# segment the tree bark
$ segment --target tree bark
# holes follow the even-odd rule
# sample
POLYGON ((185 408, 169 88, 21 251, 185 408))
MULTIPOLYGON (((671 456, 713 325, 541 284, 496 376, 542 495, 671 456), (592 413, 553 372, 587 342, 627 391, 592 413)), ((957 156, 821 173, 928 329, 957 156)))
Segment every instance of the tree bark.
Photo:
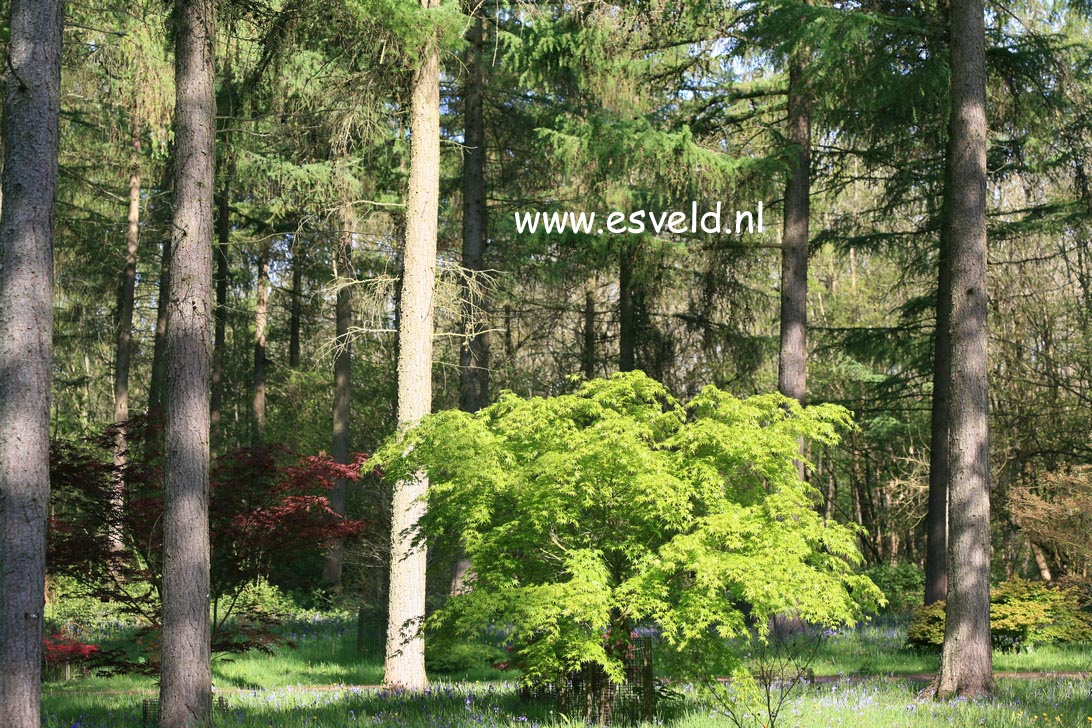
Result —
MULTIPOLYGON (((437 38, 433 32, 427 40, 414 76, 411 113, 411 155, 406 211, 405 259, 401 303, 398 374, 398 421, 402 427, 416 422, 431 411, 433 308, 437 238, 439 183, 439 56, 437 38)), ((419 691, 427 685, 424 661, 424 642, 420 630, 425 613, 426 548, 413 544, 419 520, 424 516, 428 481, 424 473, 395 484, 392 511, 392 539, 388 625, 384 685, 419 691)), ((422 9, 436 8, 439 0, 421 0, 422 9)))
POLYGON ((590 277, 586 283, 584 295, 583 330, 583 345, 581 354, 584 377, 589 380, 595 377, 596 369, 596 304, 594 278, 590 277))
POLYGON ((0 726, 7 728, 40 728, 42 615, 44 606, 46 523, 49 494, 49 433, 53 316, 53 264, 54 214, 58 169, 58 122, 63 11, 61 0, 12 0, 9 7, 2 136, 3 142, 2 201, 0 205, 0 379, 0 726))
POLYGON ((1050 567, 1049 562, 1044 551, 1038 544, 1029 541, 1030 548, 1041 577, 1048 585, 1053 583, 1054 577, 1050 567))
POLYGON ((303 265, 302 254, 303 246, 297 235, 293 237, 292 256, 292 289, 290 305, 289 340, 289 368, 298 369, 300 365, 300 335, 302 312, 302 295, 303 265))
POLYGON ((619 267, 619 372, 633 371, 636 367, 637 319, 634 270, 637 253, 636 244, 624 244, 620 252, 619 267))
MULTIPOLYGON (((946 231, 942 231, 940 238, 939 264, 934 351, 934 365, 931 422, 930 463, 928 506, 926 521, 927 534, 925 568, 925 594, 924 603, 928 605, 946 598, 948 577, 947 566, 949 455, 949 400, 951 369, 951 346, 949 333, 952 301, 950 247, 946 237, 946 231)), ((942 210, 942 220, 948 214, 942 210)))
MULTIPOLYGON (((351 205, 345 204, 340 211, 341 226, 334 264, 335 279, 338 285, 336 303, 336 339, 335 343, 332 454, 335 462, 348 465, 350 452, 351 393, 351 375, 352 353, 351 342, 352 312, 351 281, 356 278, 352 260, 354 231, 356 224, 354 211, 351 205)), ((324 562, 322 580, 327 586, 336 587, 341 584, 344 556, 343 544, 339 541, 331 543, 324 562)), ((331 490, 329 497, 330 508, 338 514, 344 516, 346 512, 346 494, 348 482, 339 478, 331 490)))
POLYGON ((950 416, 950 446, 948 588, 946 604, 946 628, 936 692, 938 697, 984 695, 992 691, 992 660, 989 613, 990 558, 986 274, 986 143, 985 36, 982 0, 953 0, 951 7, 951 82, 950 153, 947 160, 946 191, 950 198, 944 222, 951 247, 952 277, 950 416))
POLYGON ((164 500, 162 653, 159 728, 188 728, 211 725, 210 621, 209 613, 210 559, 208 518, 210 431, 210 343, 214 176, 214 5, 212 0, 180 0, 176 7, 176 36, 175 177, 172 233, 173 253, 167 328, 167 414, 164 463, 164 500))
MULTIPOLYGON (((152 421, 160 421, 165 395, 167 318, 172 250, 169 216, 165 214, 170 205, 164 205, 156 210, 157 222, 162 221, 167 231, 161 235, 160 268, 157 296, 157 312, 153 351, 152 369, 150 377, 148 411, 152 421)), ((164 168, 159 190, 164 191, 172 186, 171 180, 174 174, 174 161, 175 151, 172 145, 168 161, 164 168)))
POLYGON ((466 75, 464 90, 465 131, 464 135, 463 178, 462 265, 469 284, 464 287, 463 320, 464 339, 460 351, 460 409, 474 413, 489 403, 489 353, 487 333, 480 326, 486 303, 478 297, 480 275, 484 268, 484 254, 487 243, 487 225, 485 169, 486 159, 483 98, 485 82, 483 52, 483 19, 476 13, 470 23, 467 34, 466 75))
POLYGON ((114 459, 115 479, 112 497, 113 515, 116 521, 108 525, 110 545, 113 550, 121 550, 123 535, 120 525, 120 519, 125 497, 125 482, 122 473, 127 460, 127 439, 126 430, 129 417, 129 379, 132 348, 132 333, 139 238, 141 178, 140 156, 141 150, 140 123, 134 111, 131 136, 132 154, 130 169, 126 243, 126 257, 118 294, 114 387, 114 422, 116 427, 114 459))
POLYGON ((252 445, 256 447, 263 444, 266 410, 266 334, 268 318, 269 278, 269 253, 268 244, 262 243, 258 258, 257 293, 255 323, 254 356, 253 368, 254 376, 252 407, 253 420, 252 445))
POLYGON ((230 233, 229 226, 228 198, 225 192, 220 198, 217 225, 217 241, 214 252, 216 262, 215 283, 214 337, 212 361, 210 408, 211 441, 213 450, 217 450, 223 442, 223 385, 224 362, 226 348, 227 294, 230 275, 230 264, 228 250, 230 233))
MULTIPOLYGON (((227 295, 230 273, 229 249, 230 241, 230 211, 231 185, 234 175, 234 164, 228 148, 221 157, 223 168, 221 175, 220 188, 215 200, 217 208, 215 257, 216 263, 215 283, 214 334, 212 362, 210 411, 211 442, 214 451, 222 445, 223 389, 224 358, 226 349, 227 295)), ((230 134, 225 139, 225 145, 230 145, 230 134)))
MULTIPOLYGON (((810 205, 810 146, 811 142, 810 101, 804 85, 805 60, 803 51, 799 51, 791 62, 788 96, 788 140, 796 150, 785 189, 781 270, 779 359, 778 388, 781 393, 803 403, 806 391, 807 329, 807 285, 810 205)), ((798 460, 798 468, 803 478, 803 464, 798 460)))

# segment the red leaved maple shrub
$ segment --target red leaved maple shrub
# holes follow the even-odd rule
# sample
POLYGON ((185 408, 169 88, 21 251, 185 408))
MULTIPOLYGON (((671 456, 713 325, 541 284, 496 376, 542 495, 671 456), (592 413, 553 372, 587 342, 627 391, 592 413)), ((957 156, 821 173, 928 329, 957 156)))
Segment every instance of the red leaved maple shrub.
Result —
MULTIPOLYGON (((152 633, 158 629, 162 554, 162 467, 160 427, 143 419, 127 424, 128 453, 125 464, 116 465, 113 459, 114 427, 97 437, 75 442, 54 442, 51 452, 52 512, 49 525, 48 562, 50 573, 70 576, 90 595, 118 605, 123 611, 140 617, 152 633)), ((245 587, 261 578, 275 578, 279 570, 296 562, 302 553, 318 548, 329 540, 351 537, 368 526, 364 521, 343 518, 329 508, 328 493, 338 479, 358 481, 367 456, 358 453, 350 465, 337 464, 324 454, 302 457, 279 445, 234 450, 214 460, 210 482, 211 600, 224 606, 214 615, 213 649, 236 650, 268 647, 271 637, 258 615, 234 615, 235 602, 245 587)))

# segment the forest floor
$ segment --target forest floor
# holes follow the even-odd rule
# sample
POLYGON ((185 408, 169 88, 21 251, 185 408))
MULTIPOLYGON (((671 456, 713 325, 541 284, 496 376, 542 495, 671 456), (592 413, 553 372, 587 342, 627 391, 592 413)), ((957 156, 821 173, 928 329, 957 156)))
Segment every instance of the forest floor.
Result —
MULTIPOLYGON (((1092 726, 1092 645, 1045 647, 1019 653, 995 653, 998 688, 992 700, 937 702, 918 696, 937 666, 937 654, 906 647, 904 626, 886 620, 836 634, 824 642, 813 663, 815 682, 789 696, 775 721, 763 710, 742 718, 742 725, 771 728, 937 726, 1092 726)), ((392 695, 375 687, 382 679, 382 659, 372 650, 359 654, 348 623, 331 621, 294 640, 294 648, 280 647, 273 654, 251 653, 219 659, 214 663, 218 724, 257 728, 337 728, 356 725, 465 728, 485 726, 571 726, 579 722, 555 711, 552 703, 523 701, 518 695, 516 674, 484 667, 433 676, 433 688, 424 695, 392 695)), ((44 684, 42 728, 126 728, 142 726, 157 692, 153 678, 136 676, 92 677, 44 684)), ((662 706, 662 722, 680 728, 733 725, 732 720, 700 691, 684 687, 662 706)))

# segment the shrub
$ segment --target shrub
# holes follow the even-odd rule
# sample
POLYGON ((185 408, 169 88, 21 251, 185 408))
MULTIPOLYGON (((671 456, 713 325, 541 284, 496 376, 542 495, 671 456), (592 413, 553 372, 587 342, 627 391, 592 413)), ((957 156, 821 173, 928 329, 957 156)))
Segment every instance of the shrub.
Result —
POLYGON ((42 652, 46 677, 57 676, 62 669, 66 679, 71 678, 71 665, 76 664, 84 664, 100 652, 100 646, 93 644, 85 643, 79 640, 58 633, 44 636, 42 642, 42 652))
MULTIPOLYGON (((54 499, 48 541, 50 571, 78 582, 86 594, 117 605, 154 626, 158 618, 162 536, 162 473, 156 429, 143 422, 129 427, 130 458, 120 468, 113 463, 113 427, 103 436, 75 443, 54 442, 51 449, 51 479, 54 499), (119 480, 124 483, 125 495, 121 509, 113 505, 113 489, 119 480), (114 547, 110 534, 121 534, 121 548, 114 547)), ((215 459, 210 478, 211 599, 216 610, 214 630, 234 613, 244 590, 262 577, 273 575, 295 561, 302 552, 322 546, 329 539, 346 537, 360 531, 365 523, 342 518, 330 509, 326 494, 338 479, 358 480, 364 455, 349 465, 338 465, 326 456, 299 457, 282 447, 236 449, 215 459)))
POLYGON ((502 668, 508 667, 506 661, 509 656, 507 652, 495 646, 483 643, 449 639, 433 639, 426 643, 426 663, 430 671, 442 674, 463 674, 491 667, 502 668))
POLYGON ((48 580, 47 597, 44 613, 44 630, 48 633, 59 633, 72 637, 97 641, 123 633, 129 633, 139 623, 118 604, 104 601, 86 594, 86 590, 72 578, 60 575, 51 575, 48 580))
MULTIPOLYGON (((131 639, 97 656, 104 669, 120 672, 128 663, 140 670, 152 670, 157 660, 157 632, 160 609, 159 587, 162 558, 163 485, 158 430, 147 422, 133 422, 128 428, 129 457, 121 467, 113 463, 114 427, 99 437, 73 442, 53 442, 51 450, 52 514, 49 525, 48 558, 52 576, 62 576, 64 585, 78 584, 83 596, 111 604, 122 614, 140 625, 139 640, 131 639), (120 508, 113 503, 114 488, 121 481, 126 495, 120 508), (111 534, 121 535, 120 548, 115 547, 111 534)), ((268 648, 275 637, 268 627, 292 607, 268 582, 299 561, 300 555, 319 548, 329 540, 354 535, 366 527, 364 522, 343 518, 330 509, 327 494, 338 479, 358 480, 365 456, 359 454, 353 464, 339 465, 324 455, 301 457, 279 446, 235 450, 217 457, 211 470, 209 511, 211 552, 212 649, 234 651, 268 648)))
POLYGON ((920 606, 916 609, 908 630, 908 641, 911 645, 934 648, 943 644, 945 625, 945 611, 946 605, 944 601, 939 601, 929 605, 920 606))
MULTIPOLYGON (((1080 592, 1074 587, 1050 588, 1044 583, 1015 578, 1001 583, 992 588, 990 614, 992 639, 995 649, 1014 651, 1036 644, 1092 641, 1092 616, 1081 610, 1080 592)), ((908 632, 909 643, 920 646, 937 647, 943 644, 945 624, 945 603, 941 601, 917 610, 908 632)))
POLYGON ((898 613, 910 612, 923 602, 924 595, 924 572, 918 564, 902 563, 894 566, 885 564, 870 567, 863 572, 883 591, 887 603, 884 611, 898 613))
POLYGON ((382 453, 386 476, 394 480, 424 470, 430 475, 429 512, 424 524, 427 538, 459 537, 474 566, 472 589, 451 599, 428 623, 474 639, 494 625, 510 625, 515 660, 528 684, 550 684, 577 670, 595 671, 595 685, 621 682, 629 639, 604 639, 607 634, 628 636, 641 621, 659 625, 665 649, 684 655, 693 678, 719 674, 737 660, 726 640, 750 634, 751 624, 766 625, 774 614, 791 614, 824 627, 849 621, 883 597, 867 577, 853 572, 860 559, 854 530, 818 516, 811 487, 799 478, 795 464, 800 438, 833 444, 838 428, 850 426, 848 412, 831 404, 808 407, 776 394, 742 400, 709 386, 685 407, 645 374, 633 372, 584 383, 575 394, 525 400, 509 393, 478 413, 444 412, 429 417, 382 453))

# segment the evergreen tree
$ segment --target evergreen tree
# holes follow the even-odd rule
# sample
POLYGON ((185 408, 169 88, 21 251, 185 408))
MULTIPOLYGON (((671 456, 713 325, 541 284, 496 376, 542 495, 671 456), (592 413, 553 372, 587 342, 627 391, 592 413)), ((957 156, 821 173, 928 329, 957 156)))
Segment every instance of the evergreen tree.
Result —
MULTIPOLYGON (((399 308, 398 419, 401 426, 413 424, 432 410, 433 319, 440 173, 440 148, 439 41, 436 30, 427 30, 413 78, 410 118, 411 154, 406 206, 404 261, 399 308)), ((427 475, 418 472, 395 484, 392 509, 388 623, 384 678, 385 686, 421 691, 426 685, 422 628, 425 614, 426 550, 415 541, 418 523, 424 514, 427 475)), ((431 22, 438 0, 420 0, 425 22, 431 22)))
POLYGON ((993 691, 992 646, 990 635, 990 473, 989 469, 986 269, 987 257, 986 202, 986 82, 984 8, 980 0, 957 0, 951 6, 951 110, 945 195, 947 202, 943 221, 948 248, 941 264, 950 265, 951 315, 949 325, 951 368, 948 391, 950 467, 948 507, 948 584, 945 637, 936 689, 937 697, 963 696, 976 697, 993 691))
POLYGON ((162 595, 163 604, 159 728, 192 728, 211 725, 210 603, 209 465, 210 449, 210 328, 213 314, 211 293, 215 148, 214 143, 215 115, 214 73, 215 14, 213 0, 180 0, 176 8, 176 48, 175 167, 167 335, 166 422, 164 456, 164 516, 162 595))
POLYGON ((9 5, 2 135, 3 143, 2 201, 0 216, 0 523, 0 724, 8 728, 39 728, 45 569, 45 541, 49 499, 50 402, 53 323, 53 254, 58 161, 61 51, 64 6, 60 0, 33 1, 13 0, 9 5))

